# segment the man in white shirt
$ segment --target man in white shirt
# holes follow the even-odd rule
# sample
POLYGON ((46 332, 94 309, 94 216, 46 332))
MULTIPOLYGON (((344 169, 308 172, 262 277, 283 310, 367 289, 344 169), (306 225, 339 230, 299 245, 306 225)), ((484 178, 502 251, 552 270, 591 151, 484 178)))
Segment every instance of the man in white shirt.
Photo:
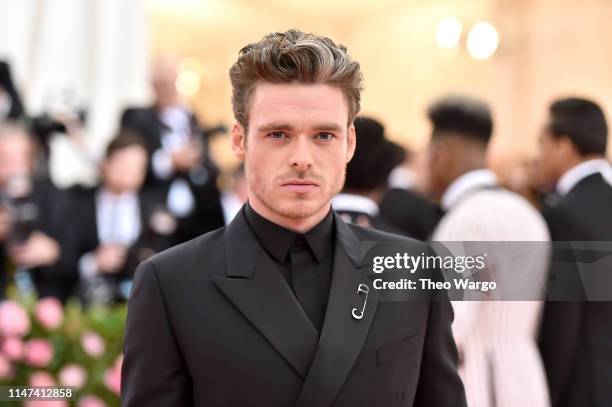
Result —
MULTIPOLYGON (((551 184, 556 184, 556 196, 543 211, 551 232, 552 239, 556 241, 612 241, 612 169, 605 157, 608 135, 608 128, 603 111, 595 102, 581 98, 568 98, 555 101, 550 107, 548 120, 539 137, 539 162, 543 178, 551 184)), ((600 406, 612 405, 612 391, 610 385, 612 374, 612 302, 598 301, 584 302, 548 302, 544 310, 540 338, 540 346, 548 377, 553 407, 600 406)))
MULTIPOLYGON (((535 299, 544 295, 548 253, 544 244, 504 244, 500 242, 535 241, 546 242, 549 238, 545 223, 540 214, 523 198, 516 194, 501 188, 494 173, 486 167, 486 154, 493 127, 490 110, 484 102, 470 98, 457 96, 441 99, 429 108, 428 115, 433 127, 427 160, 427 183, 430 194, 440 205, 445 214, 434 232, 432 240, 443 242, 464 241, 488 241, 497 243, 485 245, 447 245, 454 255, 477 255, 486 249, 488 267, 487 272, 502 287, 512 287, 514 299, 535 299), (528 281, 518 278, 518 273, 529 273, 528 281), (455 252, 455 248, 475 252, 463 253, 455 252), (515 249, 527 251, 516 256, 515 249)), ((469 407, 481 407, 548 406, 548 394, 543 366, 539 357, 535 340, 542 303, 538 301, 488 301, 484 298, 473 297, 481 301, 453 301, 455 319, 452 329, 461 357, 459 372, 463 380, 469 407)), ((499 294, 490 294, 495 298, 500 299, 499 294)))

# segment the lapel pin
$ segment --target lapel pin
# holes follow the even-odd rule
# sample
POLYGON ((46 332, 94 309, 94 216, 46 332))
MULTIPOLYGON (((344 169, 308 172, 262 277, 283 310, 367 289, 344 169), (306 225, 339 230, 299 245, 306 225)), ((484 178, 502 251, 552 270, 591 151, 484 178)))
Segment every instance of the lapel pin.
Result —
POLYGON ((353 308, 352 311, 352 317, 357 320, 359 320, 363 318, 367 302, 369 290, 369 288, 366 284, 360 283, 357 290, 357 294, 361 294, 366 296, 365 297, 361 311, 358 310, 358 308, 353 308))

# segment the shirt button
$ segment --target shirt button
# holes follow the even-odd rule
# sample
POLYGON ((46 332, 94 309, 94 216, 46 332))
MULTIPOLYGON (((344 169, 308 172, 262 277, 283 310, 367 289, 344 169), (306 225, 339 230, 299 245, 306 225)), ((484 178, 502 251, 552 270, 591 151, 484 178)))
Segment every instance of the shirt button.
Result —
POLYGON ((297 235, 295 239, 295 244, 300 246, 304 245, 305 241, 304 237, 301 235, 297 235))

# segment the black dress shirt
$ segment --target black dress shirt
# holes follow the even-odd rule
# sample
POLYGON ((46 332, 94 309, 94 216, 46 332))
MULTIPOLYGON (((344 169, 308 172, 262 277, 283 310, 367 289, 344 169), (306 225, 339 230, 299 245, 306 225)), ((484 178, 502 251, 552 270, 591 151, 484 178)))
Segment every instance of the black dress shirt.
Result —
POLYGON ((268 220, 260 215, 247 203, 244 208, 247 221, 257 239, 264 249, 280 267, 284 277, 302 307, 315 327, 321 332, 327 306, 332 276, 335 235, 333 214, 331 210, 322 221, 304 234, 300 234, 285 228, 268 220))

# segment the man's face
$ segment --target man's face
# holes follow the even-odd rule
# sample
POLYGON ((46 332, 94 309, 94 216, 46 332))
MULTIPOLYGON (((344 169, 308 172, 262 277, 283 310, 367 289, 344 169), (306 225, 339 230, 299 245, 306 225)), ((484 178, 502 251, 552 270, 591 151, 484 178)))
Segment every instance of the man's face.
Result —
POLYGON ((142 146, 133 145, 113 152, 111 156, 105 159, 102 165, 102 173, 105 187, 117 194, 137 192, 142 186, 146 174, 148 158, 145 150, 142 146))
POLYGON ((546 128, 541 131, 538 141, 538 148, 537 167, 540 173, 540 177, 543 182, 552 184, 556 183, 564 171, 566 165, 565 160, 567 160, 567 140, 557 138, 546 128))
POLYGON ((427 194, 433 201, 438 202, 449 185, 451 181, 449 178, 451 169, 452 153, 450 147, 443 137, 432 137, 425 154, 425 162, 423 168, 425 183, 425 187, 427 194))
POLYGON ((158 108, 161 109, 177 104, 179 99, 176 87, 176 82, 178 75, 178 67, 175 61, 169 60, 161 60, 156 63, 153 72, 153 78, 152 85, 155 96, 155 102, 158 108))
POLYGON ((353 155, 355 147, 355 133, 353 125, 348 126, 348 105, 340 88, 322 84, 282 84, 260 83, 256 87, 250 102, 248 132, 245 136, 242 125, 234 125, 232 141, 234 151, 238 158, 244 161, 251 205, 263 215, 276 220, 287 220, 306 219, 328 213, 331 198, 340 191, 344 183, 346 165, 353 155))
POLYGON ((13 178, 30 175, 33 168, 33 145, 31 141, 26 135, 18 134, 4 136, 0 140, 0 187, 4 187, 13 178))

